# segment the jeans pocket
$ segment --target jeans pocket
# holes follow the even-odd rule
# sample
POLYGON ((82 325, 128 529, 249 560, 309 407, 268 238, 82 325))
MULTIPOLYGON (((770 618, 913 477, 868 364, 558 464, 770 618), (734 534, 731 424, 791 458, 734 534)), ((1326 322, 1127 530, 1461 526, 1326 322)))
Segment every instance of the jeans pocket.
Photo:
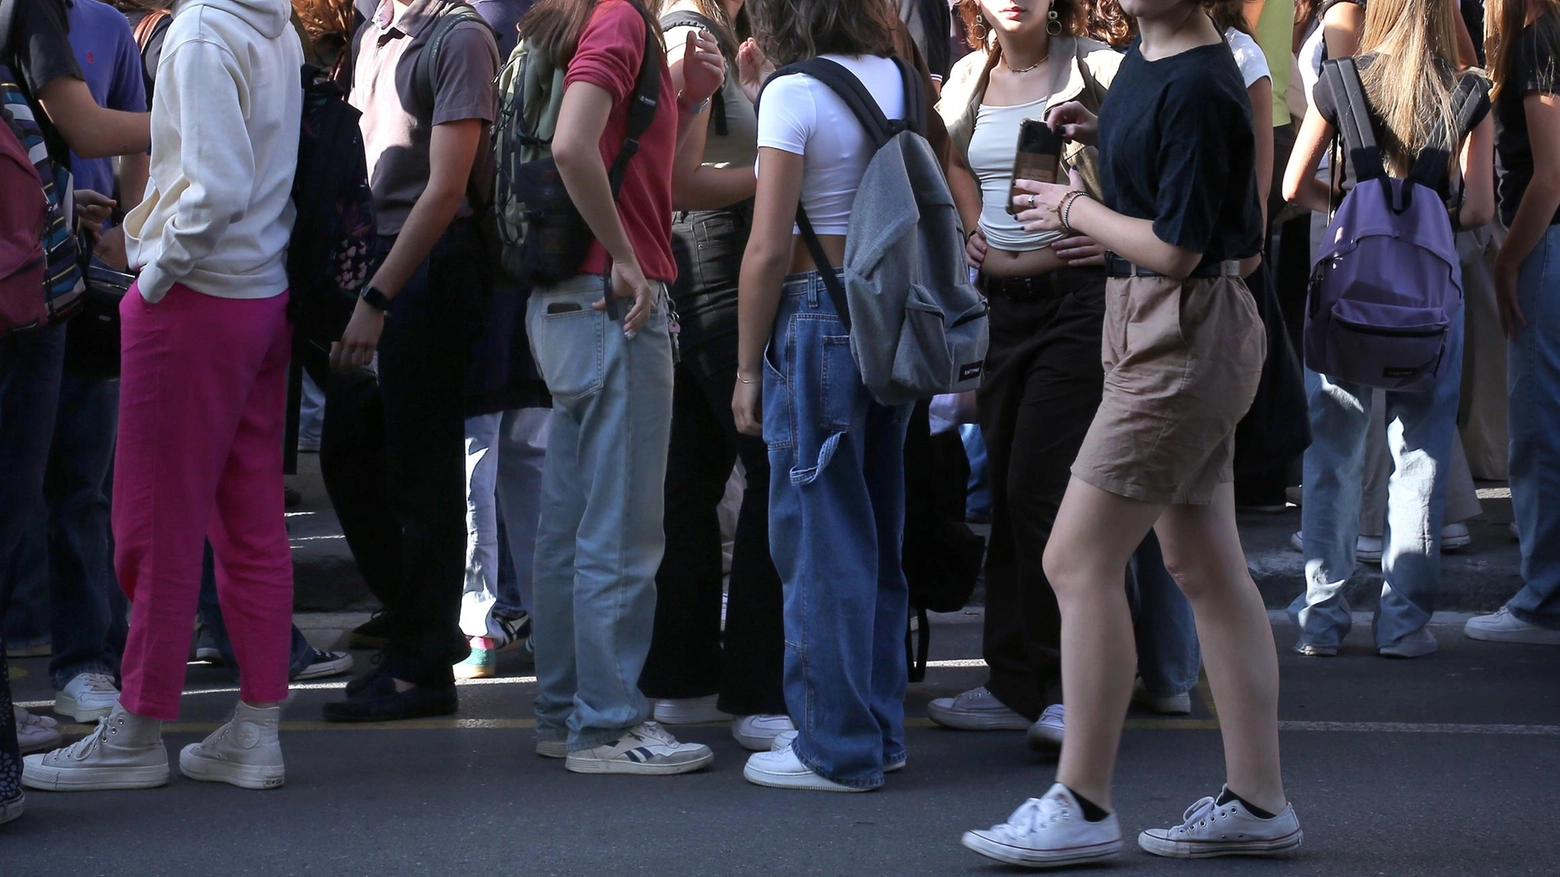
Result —
POLYGON ((763 359, 762 398, 762 413, 763 440, 770 449, 790 449, 796 447, 796 435, 794 423, 795 413, 790 387, 777 356, 776 344, 772 341, 766 348, 763 359))
POLYGON ((821 394, 818 426, 829 433, 842 433, 850 429, 860 411, 864 409, 866 390, 850 348, 850 337, 846 335, 824 335, 821 339, 821 394))
POLYGON ((586 306, 578 310, 559 313, 541 313, 532 340, 538 365, 550 393, 555 397, 565 401, 583 398, 600 391, 604 385, 606 314, 586 306))

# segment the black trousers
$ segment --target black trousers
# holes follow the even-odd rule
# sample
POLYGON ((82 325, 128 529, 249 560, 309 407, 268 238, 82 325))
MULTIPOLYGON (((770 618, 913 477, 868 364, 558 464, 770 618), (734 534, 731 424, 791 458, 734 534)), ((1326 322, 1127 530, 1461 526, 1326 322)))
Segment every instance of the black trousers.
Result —
POLYGON ((682 358, 675 370, 672 426, 665 493, 666 552, 657 576, 657 604, 652 644, 639 684, 650 698, 686 698, 719 694, 719 708, 735 715, 787 713, 782 686, 784 647, 782 586, 768 551, 769 461, 763 440, 737 434, 731 407, 736 378, 736 288, 748 224, 743 210, 723 210, 681 214, 674 225, 674 251, 679 261, 679 280, 671 294, 683 319, 682 358), (738 519, 727 601, 724 639, 721 632, 722 548, 717 509, 738 458, 744 463, 747 485, 738 519))
POLYGON ((1105 276, 1100 269, 1063 269, 1047 276, 1051 290, 1023 301, 992 295, 987 373, 978 394, 978 419, 988 450, 988 473, 993 495, 992 529, 986 564, 986 604, 983 652, 989 668, 988 688, 1003 704, 1033 720, 1051 703, 1060 702, 1060 612, 1041 563, 1070 476, 1070 469, 1099 405, 1103 390, 1101 339, 1105 307, 1105 276))
POLYGON ((475 330, 474 319, 488 290, 485 255, 473 226, 459 222, 450 228, 392 302, 380 342, 377 376, 367 372, 329 375, 320 450, 322 475, 345 536, 372 594, 384 605, 391 639, 386 651, 393 674, 421 684, 446 685, 453 681, 452 666, 469 651, 458 624, 465 569, 466 511, 464 432, 467 369, 475 330))

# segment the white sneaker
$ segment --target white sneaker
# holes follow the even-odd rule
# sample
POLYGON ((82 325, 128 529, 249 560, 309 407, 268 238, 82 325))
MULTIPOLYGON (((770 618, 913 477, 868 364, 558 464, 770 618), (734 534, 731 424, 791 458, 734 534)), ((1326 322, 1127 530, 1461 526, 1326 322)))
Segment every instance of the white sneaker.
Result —
POLYGON ((535 752, 539 757, 555 759, 565 759, 568 755, 566 740, 538 739, 535 748, 535 752))
POLYGON ((13 710, 20 753, 25 754, 52 750, 60 744, 63 735, 59 729, 59 723, 53 718, 32 714, 20 707, 13 706, 13 710))
POLYGON ((713 760, 713 752, 706 745, 680 742, 657 723, 647 721, 629 731, 616 741, 593 748, 566 753, 566 767, 570 772, 592 774, 667 775, 690 773, 707 767, 713 760))
POLYGON ((1183 824, 1167 829, 1149 829, 1139 835, 1141 849, 1155 855, 1178 858, 1209 858, 1228 855, 1273 855, 1301 847, 1303 835, 1291 804, 1271 819, 1261 819, 1248 812, 1238 799, 1219 805, 1214 797, 1204 797, 1185 811, 1183 824))
POLYGON ((736 716, 732 721, 732 735, 748 751, 770 751, 777 737, 786 732, 795 732, 795 726, 788 715, 761 715, 736 716))
POLYGON ((1028 728, 1027 741, 1030 748, 1038 752, 1054 752, 1059 751, 1063 743, 1065 724, 1065 712, 1063 704, 1053 704, 1045 709, 1040 718, 1028 728))
POLYGON ((667 725, 679 725, 723 722, 731 719, 731 715, 721 711, 717 708, 718 694, 705 697, 656 700, 653 713, 655 721, 667 725))
POLYGON ((1438 650, 1438 643, 1428 627, 1423 627, 1418 630, 1403 637, 1395 642, 1380 648, 1378 654, 1385 657, 1408 658, 1415 658, 1431 654, 1438 650))
POLYGON ((69 717, 78 722, 86 723, 100 720, 109 715, 117 705, 120 693, 115 687, 111 676, 101 673, 81 673, 71 680, 57 693, 53 711, 57 714, 69 717))
POLYGON ((279 739, 280 707, 256 708, 240 702, 232 718, 200 743, 187 745, 181 752, 179 762, 181 773, 192 780, 227 783, 242 788, 259 790, 279 788, 285 783, 285 769, 279 739))
POLYGON ((1469 529, 1465 523, 1456 523, 1444 526, 1441 532, 1440 548, 1443 553, 1455 553, 1470 546, 1472 541, 1469 529))
POLYGON ((1074 795, 1063 784, 1057 783, 1041 798, 1031 798, 1018 808, 1007 821, 988 830, 967 831, 960 841, 965 848, 1004 863, 1034 867, 1055 867, 1102 860, 1116 856, 1121 851, 1121 834, 1116 815, 1112 813, 1099 822, 1087 822, 1074 795))
MULTIPOLYGON (((1380 564, 1384 553, 1382 536, 1361 536, 1357 538, 1355 560, 1359 562, 1374 564, 1380 564)), ((1291 535, 1290 546, 1294 551, 1305 552, 1303 531, 1296 531, 1291 535)))
POLYGON ((756 753, 749 757, 744 770, 744 776, 748 781, 757 785, 773 788, 853 793, 870 791, 870 789, 851 786, 835 782, 817 774, 800 762, 791 746, 787 745, 783 750, 756 753))
POLYGON ((1024 730, 1030 727, 1030 720, 1005 705, 983 686, 962 693, 952 698, 940 698, 932 700, 928 705, 928 715, 937 724, 957 730, 990 731, 995 730, 1024 730))
POLYGON ((1190 692, 1168 695, 1156 695, 1147 690, 1141 678, 1135 680, 1132 695, 1132 701, 1154 713, 1164 715, 1188 715, 1191 711, 1190 692))
POLYGON ((1518 618, 1504 606, 1495 613, 1471 618, 1465 623, 1465 635, 1471 639, 1489 642, 1512 643, 1543 645, 1560 645, 1560 631, 1535 625, 1518 618))
POLYGON ((0 801, 0 824, 5 824, 22 816, 25 808, 25 795, 19 791, 14 798, 0 801))
MULTIPOLYGON (((775 752, 781 752, 791 748, 798 735, 794 729, 780 733, 773 741, 770 751, 775 752)), ((904 769, 908 760, 908 755, 896 763, 884 763, 884 774, 899 772, 904 769)))
POLYGON ((91 734, 71 746, 41 755, 29 755, 24 759, 22 781, 27 788, 57 791, 79 791, 151 788, 166 785, 169 777, 168 757, 160 737, 161 721, 133 715, 116 705, 112 713, 100 722, 91 734))

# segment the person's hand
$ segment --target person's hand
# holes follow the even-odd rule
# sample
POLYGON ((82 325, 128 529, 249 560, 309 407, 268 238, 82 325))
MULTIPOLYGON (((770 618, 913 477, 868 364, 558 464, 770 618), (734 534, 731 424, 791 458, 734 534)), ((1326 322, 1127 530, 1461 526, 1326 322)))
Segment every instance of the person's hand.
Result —
MULTIPOLYGON (((622 320, 624 337, 631 340, 649 320, 654 306, 653 290, 636 261, 613 261, 610 275, 610 293, 614 298, 633 299, 633 304, 622 320)), ((599 300, 591 304, 595 310, 604 310, 608 303, 599 300)))
POLYGON ((1518 266, 1507 264, 1505 260, 1497 255, 1494 268, 1496 300, 1503 336, 1509 340, 1514 340, 1520 328, 1526 327, 1527 322, 1520 308, 1518 292, 1518 266))
POLYGON ((966 256, 969 267, 977 269, 981 268, 988 251, 988 243, 982 231, 977 229, 967 237, 966 248, 966 256))
POLYGON ((93 255, 111 267, 121 271, 128 271, 128 261, 123 226, 115 226, 104 233, 99 237, 93 251, 93 255))
POLYGON ((332 344, 329 356, 332 369, 338 372, 346 372, 367 368, 372 362, 384 325, 384 313, 359 299, 341 340, 332 344))
POLYGON ((1046 116, 1046 121, 1053 131, 1061 134, 1065 139, 1089 145, 1096 145, 1098 132, 1097 117, 1076 100, 1058 106, 1046 116))
POLYGON ((93 190, 77 189, 74 193, 76 215, 81 225, 91 233, 95 239, 103 234, 103 224, 112 217, 112 210, 116 203, 113 199, 93 190))
POLYGON ((1059 211, 1062 199, 1074 188, 1067 186, 1020 179, 1014 181, 1013 187, 1020 192, 1012 200, 1013 207, 1019 211, 1015 218, 1022 223, 1026 231, 1033 232, 1062 230, 1059 211))
POLYGON ((716 39, 711 35, 701 30, 689 30, 683 61, 684 86, 681 97, 690 105, 698 106, 719 90, 724 82, 726 73, 725 62, 716 39))
POLYGON ((775 65, 767 57, 754 39, 750 38, 739 47, 737 62, 738 66, 739 83, 750 102, 758 103, 763 84, 776 69, 775 65))
POLYGON ((1071 267, 1096 266, 1104 264, 1105 247, 1086 235, 1074 235, 1052 242, 1051 247, 1056 255, 1071 267))
POLYGON ((734 390, 732 406, 736 426, 739 433, 756 437, 762 437, 762 417, 761 413, 762 391, 761 378, 755 374, 749 378, 750 383, 742 380, 742 374, 739 370, 739 378, 734 390))

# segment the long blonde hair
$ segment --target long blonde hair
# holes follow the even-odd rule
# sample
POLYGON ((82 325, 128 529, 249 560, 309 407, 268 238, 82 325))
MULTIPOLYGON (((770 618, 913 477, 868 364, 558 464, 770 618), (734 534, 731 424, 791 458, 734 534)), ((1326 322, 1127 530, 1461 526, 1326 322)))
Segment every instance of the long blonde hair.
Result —
POLYGON ((1385 136, 1380 144, 1387 167, 1403 175, 1417 156, 1441 130, 1455 132, 1453 97, 1456 87, 1457 56, 1453 5, 1445 0, 1373 0, 1367 6, 1358 55, 1376 54, 1371 64, 1361 69, 1361 78, 1370 104, 1384 123, 1385 136))
MULTIPOLYGON (((1485 44, 1493 84, 1492 99, 1498 98, 1509 82, 1516 59, 1517 49, 1525 29, 1528 6, 1537 7, 1538 12, 1533 25, 1538 31, 1539 40, 1545 43, 1551 57, 1560 55, 1560 0, 1487 0, 1485 44)), ((1557 71, 1552 68, 1538 73, 1547 88, 1554 89, 1557 83, 1557 71)))

